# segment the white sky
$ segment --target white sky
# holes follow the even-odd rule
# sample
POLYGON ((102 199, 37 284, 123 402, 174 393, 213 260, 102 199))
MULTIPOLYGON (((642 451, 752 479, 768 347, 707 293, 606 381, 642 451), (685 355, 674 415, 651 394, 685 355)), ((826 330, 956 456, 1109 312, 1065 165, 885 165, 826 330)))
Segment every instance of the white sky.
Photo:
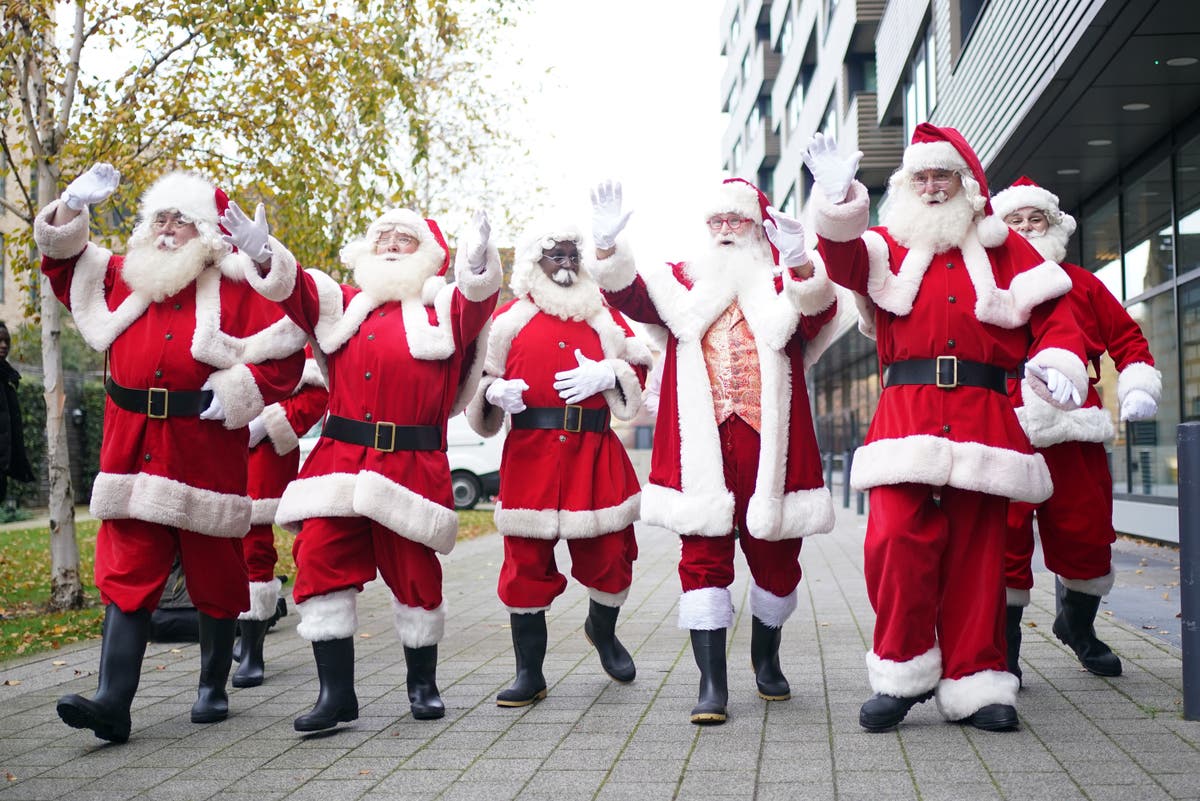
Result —
MULTIPOLYGON (((705 235, 700 208, 722 179, 720 143, 727 119, 720 111, 720 82, 725 60, 720 54, 719 20, 723 0, 534 0, 517 25, 501 36, 523 60, 522 76, 533 84, 544 71, 544 88, 529 98, 526 130, 532 149, 526 169, 536 169, 547 194, 529 201, 545 211, 565 212, 590 230, 589 188, 608 177, 622 182, 625 206, 635 212, 626 230, 640 262, 683 259, 692 252, 692 243, 705 235)), ((520 232, 498 232, 502 238, 514 238, 520 232)))

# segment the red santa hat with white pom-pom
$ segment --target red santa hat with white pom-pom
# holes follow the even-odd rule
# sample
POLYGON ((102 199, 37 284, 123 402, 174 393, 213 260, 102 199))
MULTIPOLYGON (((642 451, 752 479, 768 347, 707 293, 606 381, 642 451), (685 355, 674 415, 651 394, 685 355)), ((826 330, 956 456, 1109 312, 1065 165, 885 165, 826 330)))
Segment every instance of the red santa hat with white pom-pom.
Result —
MULTIPOLYGON (((752 220, 761 227, 768 220, 773 220, 767 210, 771 202, 759 188, 742 178, 729 178, 724 181, 718 191, 710 200, 705 210, 707 218, 717 214, 735 213, 752 220)), ((778 249, 767 239, 774 262, 778 264, 778 249)))
POLYGON ((1003 219, 1014 211, 1024 208, 1035 208, 1045 213, 1051 225, 1060 226, 1068 237, 1076 230, 1076 222, 1074 218, 1060 209, 1058 196, 1038 184, 1026 176, 1021 176, 1008 188, 996 194, 992 199, 992 206, 997 216, 1003 219))
POLYGON ((409 234, 419 241, 417 250, 408 257, 408 265, 435 270, 426 281, 422 291, 422 302, 426 305, 431 305, 438 292, 446 283, 446 276, 450 263, 450 251, 439 225, 432 219, 423 218, 415 212, 408 209, 389 209, 369 226, 365 237, 346 244, 339 253, 343 264, 352 270, 361 256, 372 253, 381 235, 386 231, 399 230, 409 234))
MULTIPOLYGON (((158 213, 166 211, 177 211, 188 221, 194 223, 201 235, 219 244, 219 233, 229 233, 219 222, 229 205, 229 200, 225 192, 207 179, 197 174, 183 171, 173 171, 162 176, 151 185, 142 196, 139 211, 142 225, 148 225, 158 213)), ((223 272, 239 280, 248 258, 234 248, 221 259, 220 266, 223 272)))

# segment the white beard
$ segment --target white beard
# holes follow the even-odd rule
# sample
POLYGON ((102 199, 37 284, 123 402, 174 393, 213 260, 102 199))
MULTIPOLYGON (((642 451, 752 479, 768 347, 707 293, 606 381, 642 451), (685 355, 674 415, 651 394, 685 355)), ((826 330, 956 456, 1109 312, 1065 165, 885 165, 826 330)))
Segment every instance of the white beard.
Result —
POLYGON ((1037 234, 1033 232, 1025 236, 1026 240, 1046 259, 1055 263, 1061 263, 1066 257, 1066 245, 1069 237, 1060 226, 1050 226, 1044 234, 1037 234))
POLYGON ((774 262, 766 238, 749 234, 742 234, 735 237, 735 244, 731 246, 718 244, 717 238, 710 239, 708 246, 695 258, 686 263, 685 270, 695 283, 717 288, 718 293, 725 292, 736 297, 740 288, 754 282, 774 279, 774 262))
POLYGON ((602 296, 595 280, 591 275, 582 270, 574 277, 574 281, 569 285, 562 285, 548 276, 539 268, 535 266, 529 275, 528 299, 543 312, 565 320, 587 320, 601 311, 604 305, 602 296))
POLYGON ((419 252, 401 255, 367 253, 357 259, 353 268, 354 282, 370 297, 381 302, 411 300, 421 300, 424 282, 436 273, 440 265, 427 258, 423 258, 419 252))
POLYGON ((960 190, 956 195, 943 203, 931 205, 924 202, 919 195, 907 187, 890 191, 880 214, 881 223, 895 240, 907 248, 926 247, 937 253, 961 246, 967 232, 974 220, 975 212, 965 191, 960 190))
POLYGON ((154 240, 136 244, 132 242, 125 256, 121 274, 124 281, 133 291, 149 297, 155 302, 160 302, 182 290, 194 281, 207 266, 215 263, 220 254, 201 238, 195 238, 173 250, 159 250, 154 240))

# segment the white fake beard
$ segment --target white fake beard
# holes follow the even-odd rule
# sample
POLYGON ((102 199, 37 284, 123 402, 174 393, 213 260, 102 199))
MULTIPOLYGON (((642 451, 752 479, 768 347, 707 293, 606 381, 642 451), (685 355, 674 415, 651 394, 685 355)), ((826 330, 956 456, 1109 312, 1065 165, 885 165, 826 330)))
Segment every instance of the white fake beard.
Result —
MULTIPOLYGON (((572 283, 568 285, 561 284, 545 274, 539 267, 535 266, 529 274, 529 288, 528 297, 533 304, 546 313, 564 320, 586 320, 603 310, 603 299, 595 279, 585 271, 574 274, 572 283)), ((556 272, 556 276, 563 272, 570 272, 563 269, 556 272)))
POLYGON ((685 270, 694 282, 722 288, 735 295, 740 287, 757 280, 772 279, 774 274, 774 261, 765 235, 757 236, 752 232, 734 235, 734 245, 721 245, 716 237, 710 238, 708 245, 698 256, 686 263, 685 270))
POLYGON ((368 295, 381 302, 411 300, 421 300, 423 287, 426 280, 437 273, 438 265, 418 252, 411 254, 364 254, 357 259, 353 269, 354 282, 368 295))
POLYGON ((1066 245, 1069 237, 1060 226, 1050 226, 1044 233, 1031 232, 1027 235, 1023 234, 1026 239, 1038 252, 1044 259, 1060 264, 1066 257, 1066 245))
POLYGON ((124 281, 134 292, 148 296, 156 303, 179 292, 193 282, 208 265, 215 263, 219 254, 199 236, 174 249, 160 250, 157 245, 160 241, 171 242, 174 238, 164 235, 150 241, 131 243, 125 256, 121 274, 124 281))
POLYGON ((956 195, 943 203, 929 204, 911 189, 905 187, 890 192, 880 216, 881 223, 900 244, 911 249, 915 247, 928 247, 934 252, 940 252, 961 246, 976 214, 965 191, 960 190, 956 195))

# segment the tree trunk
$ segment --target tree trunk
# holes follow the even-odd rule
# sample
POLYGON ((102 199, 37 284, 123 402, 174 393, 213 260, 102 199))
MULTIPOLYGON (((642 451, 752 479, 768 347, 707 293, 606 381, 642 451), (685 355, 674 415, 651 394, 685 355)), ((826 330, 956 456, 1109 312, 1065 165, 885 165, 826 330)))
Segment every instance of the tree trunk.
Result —
MULTIPOLYGON (((65 401, 64 372, 62 363, 60 306, 47 278, 43 274, 40 278, 40 292, 44 394, 46 410, 47 462, 49 491, 50 545, 51 554, 50 607, 56 610, 80 608, 84 599, 80 576, 80 564, 75 525, 74 501, 65 420, 65 401)), ((39 159, 38 188, 38 207, 43 208, 57 197, 57 186, 44 161, 39 159)))

